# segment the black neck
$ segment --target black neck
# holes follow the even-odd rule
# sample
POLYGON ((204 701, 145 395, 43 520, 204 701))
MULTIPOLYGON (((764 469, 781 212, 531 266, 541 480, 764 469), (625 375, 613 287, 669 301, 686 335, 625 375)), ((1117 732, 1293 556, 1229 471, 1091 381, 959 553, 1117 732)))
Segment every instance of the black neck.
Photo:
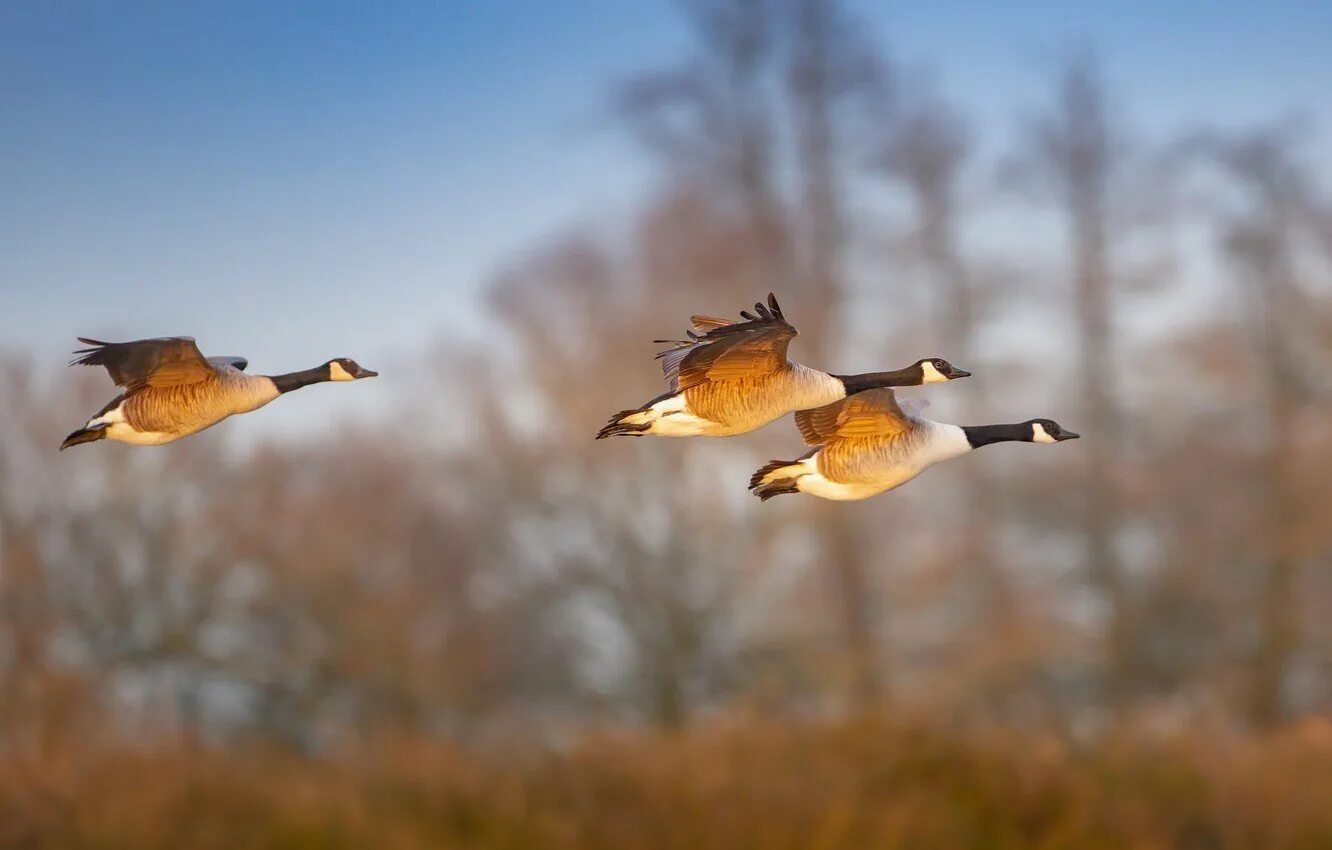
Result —
POLYGON ((849 395, 871 389, 886 387, 919 386, 923 382, 923 371, 914 365, 900 370, 881 372, 864 373, 853 375, 833 375, 844 384, 846 394, 849 395))
POLYGON ((1032 437, 1031 425, 1024 423, 974 426, 961 426, 970 444, 973 449, 994 443, 1009 441, 1030 441, 1032 437))
POLYGON ((320 366, 309 369, 270 377, 280 393, 286 393, 312 384, 329 381, 330 377, 328 366, 320 366))

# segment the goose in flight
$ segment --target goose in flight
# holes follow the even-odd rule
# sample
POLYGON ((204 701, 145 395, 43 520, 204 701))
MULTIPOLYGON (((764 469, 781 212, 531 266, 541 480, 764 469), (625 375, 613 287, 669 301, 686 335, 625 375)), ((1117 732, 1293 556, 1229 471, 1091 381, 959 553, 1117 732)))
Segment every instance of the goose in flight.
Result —
POLYGON ((204 357, 192 337, 168 337, 112 344, 79 337, 89 348, 79 350, 70 365, 104 366, 123 393, 109 403, 82 427, 66 437, 60 448, 107 439, 138 445, 162 445, 203 430, 235 414, 253 411, 286 393, 311 384, 329 381, 349 381, 378 375, 347 358, 338 358, 308 370, 273 376, 246 375, 247 360, 237 357, 204 357))
POLYGON ((880 388, 863 392, 824 407, 796 412, 796 423, 806 443, 816 448, 793 461, 773 460, 754 473, 748 488, 763 501, 778 495, 801 492, 831 500, 861 500, 900 486, 930 466, 992 443, 1010 441, 1053 443, 1080 437, 1049 419, 1041 418, 1013 424, 960 426, 932 421, 918 415, 926 404, 920 400, 909 400, 899 404, 892 389, 880 388))
POLYGON ((689 340, 656 340, 674 346, 658 354, 670 390, 639 407, 619 412, 597 433, 597 439, 613 436, 730 436, 750 432, 794 411, 819 407, 875 387, 914 386, 970 376, 941 358, 926 358, 900 370, 849 375, 833 375, 787 360, 788 343, 798 334, 796 328, 787 322, 774 295, 769 294, 767 303, 756 303, 753 314, 741 311, 742 323, 703 315, 693 315, 689 340))

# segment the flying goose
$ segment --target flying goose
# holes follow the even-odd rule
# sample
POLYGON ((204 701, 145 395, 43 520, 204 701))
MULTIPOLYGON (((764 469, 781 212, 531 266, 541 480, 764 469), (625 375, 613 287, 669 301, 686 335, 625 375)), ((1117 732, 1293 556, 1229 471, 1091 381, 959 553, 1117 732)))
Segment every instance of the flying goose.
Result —
POLYGON ((901 370, 841 376, 812 369, 787 359, 787 346, 798 330, 787 322, 774 295, 769 293, 767 304, 756 303, 754 314, 742 311, 743 323, 699 314, 693 317, 689 340, 655 340, 674 346, 658 354, 670 390, 637 408, 619 412, 597 433, 597 439, 613 436, 726 436, 747 433, 798 409, 816 408, 872 388, 936 383, 971 375, 939 358, 925 358, 901 370))
POLYGON ((60 448, 106 439, 138 445, 160 445, 199 432, 233 415, 256 410, 285 393, 316 383, 328 381, 349 381, 378 375, 343 357, 307 370, 274 376, 246 375, 247 360, 239 357, 204 357, 192 337, 155 338, 121 343, 109 343, 79 337, 89 348, 79 350, 70 365, 105 366, 115 384, 125 390, 82 427, 67 436, 60 448))
POLYGON ((905 400, 900 406, 892 389, 882 388, 863 392, 824 407, 796 412, 795 421, 806 443, 816 448, 797 459, 789 461, 774 460, 761 468, 750 478, 749 489, 764 501, 776 495, 801 492, 830 500, 861 500, 899 486, 932 465, 992 443, 1007 441, 1051 443, 1078 438, 1078 434, 1066 430, 1052 420, 1041 418, 1013 424, 960 426, 932 421, 918 415, 926 404, 921 400, 905 400))

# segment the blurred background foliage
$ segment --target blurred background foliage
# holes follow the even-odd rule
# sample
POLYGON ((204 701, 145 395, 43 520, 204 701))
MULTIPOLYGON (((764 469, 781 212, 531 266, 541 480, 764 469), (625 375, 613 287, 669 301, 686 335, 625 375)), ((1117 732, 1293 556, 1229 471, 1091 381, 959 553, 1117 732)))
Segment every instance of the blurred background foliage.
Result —
POLYGON ((1332 627, 1332 377, 1332 197, 1308 152, 1325 141, 1297 122, 1181 129, 1170 139, 1139 138, 1091 50, 1072 50, 1049 68, 1046 103, 1018 118, 1014 149, 994 151, 924 74, 895 62, 836 2, 701 0, 680 5, 694 38, 687 56, 611 85, 605 111, 656 163, 659 179, 631 218, 610 229, 573 228, 518 256, 488 283, 485 330, 441 339, 393 376, 411 384, 382 414, 319 436, 234 450, 211 434, 158 451, 103 445, 58 456, 53 446, 109 394, 103 374, 55 371, 12 351, 0 369, 8 432, 0 447, 0 847, 1290 847, 1332 847, 1332 627), (729 315, 772 289, 801 332, 792 357, 845 374, 943 355, 977 377, 929 391, 935 418, 967 424, 1051 416, 1085 437, 1060 449, 994 448, 864 504, 788 499, 761 506, 743 490, 750 470, 799 446, 789 422, 737 440, 592 442, 606 415, 661 391, 648 340, 674 335, 693 311, 729 315))

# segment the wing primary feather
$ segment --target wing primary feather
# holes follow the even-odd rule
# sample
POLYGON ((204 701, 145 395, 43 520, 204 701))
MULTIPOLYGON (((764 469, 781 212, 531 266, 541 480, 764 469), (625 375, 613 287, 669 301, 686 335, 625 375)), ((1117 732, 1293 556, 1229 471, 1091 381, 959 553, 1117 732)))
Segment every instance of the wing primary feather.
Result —
POLYGON ((786 362, 787 343, 799 332, 782 317, 774 294, 770 292, 766 303, 759 301, 750 309, 740 311, 741 322, 701 315, 691 316, 694 328, 685 332, 689 340, 654 340, 657 344, 670 345, 669 349, 656 353, 672 391, 686 390, 708 381, 727 381, 768 373, 781 368, 786 362))
POLYGON ((715 328, 733 324, 733 320, 720 318, 701 314, 691 315, 691 323, 695 330, 705 331, 715 328))
POLYGON ((193 338, 181 336, 138 340, 118 343, 108 343, 78 336, 79 341, 93 347, 74 352, 76 356, 71 365, 103 366, 115 383, 132 391, 146 385, 172 386, 197 382, 215 374, 215 368, 199 351, 193 338))

